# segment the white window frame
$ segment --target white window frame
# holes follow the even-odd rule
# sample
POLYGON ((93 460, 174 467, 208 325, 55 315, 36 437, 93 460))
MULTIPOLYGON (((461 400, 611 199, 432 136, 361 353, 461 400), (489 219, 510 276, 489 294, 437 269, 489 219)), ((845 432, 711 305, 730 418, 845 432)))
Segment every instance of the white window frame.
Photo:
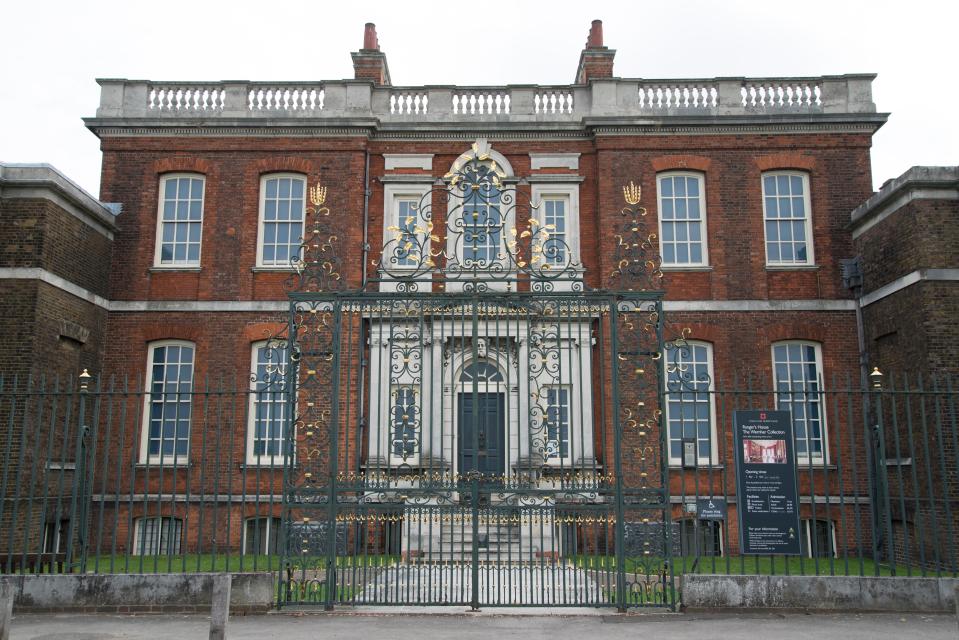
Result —
POLYGON ((66 518, 62 518, 58 520, 47 521, 44 525, 41 546, 41 553, 46 554, 58 554, 63 552, 65 539, 69 534, 70 519, 66 518))
MULTIPOLYGON (((290 417, 289 410, 286 406, 288 397, 286 388, 267 391, 257 391, 258 381, 253 379, 258 370, 259 361, 258 360, 259 350, 271 343, 267 341, 258 341, 251 344, 250 392, 248 406, 246 453, 246 464, 257 466, 280 466, 284 464, 283 445, 285 438, 281 438, 281 452, 276 455, 256 455, 254 451, 256 438, 256 411, 258 402, 257 393, 275 393, 275 397, 271 400, 271 404, 280 404, 287 408, 284 417, 287 425, 290 417)), ((288 349, 287 344, 274 342, 271 346, 277 349, 288 349)), ((278 363, 284 372, 287 365, 285 357, 282 362, 278 363)))
MULTIPOLYGON (((301 180, 303 184, 303 216, 301 220, 303 236, 306 234, 306 210, 308 203, 308 179, 305 174, 290 172, 274 172, 263 174, 260 178, 258 213, 258 223, 256 257, 256 269, 262 271, 295 271, 294 267, 290 260, 278 264, 275 260, 270 263, 265 263, 263 257, 266 223, 265 219, 266 185, 269 180, 287 178, 301 180)), ((302 240, 296 244, 301 244, 302 240)))
POLYGON ((812 215, 809 176, 807 172, 794 170, 764 171, 760 177, 762 198, 764 250, 765 259, 767 267, 779 268, 802 267, 815 265, 814 243, 813 238, 812 215), (768 222, 781 222, 784 218, 769 218, 767 213, 765 181, 767 177, 777 177, 779 176, 798 177, 802 180, 804 208, 805 212, 804 225, 806 240, 806 251, 807 257, 805 261, 794 260, 790 261, 776 260, 770 260, 769 253, 769 239, 765 228, 768 222))
POLYGON ((190 444, 192 433, 193 409, 193 387, 196 371, 196 346, 193 342, 182 340, 160 340, 147 343, 147 363, 142 415, 140 451, 139 461, 141 464, 184 465, 188 463, 190 454, 190 444), (190 420, 187 435, 187 454, 162 455, 162 430, 161 434, 161 453, 153 455, 149 453, 150 429, 151 424, 150 413, 152 393, 154 357, 157 348, 171 346, 188 347, 193 350, 193 355, 189 398, 190 402, 190 420))
MULTIPOLYGON (((812 537, 813 531, 813 518, 811 516, 807 518, 802 518, 800 523, 805 531, 805 548, 800 551, 806 558, 814 558, 812 537)), ((837 545, 835 520, 827 518, 816 517, 815 520, 828 523, 832 546, 832 554, 818 557, 822 558, 839 558, 837 545)))
MULTIPOLYGON (((401 201, 415 200, 420 208, 417 212, 415 224, 425 229, 429 221, 425 217, 427 207, 431 208, 431 199, 429 195, 431 188, 430 182, 423 184, 387 184, 384 189, 383 244, 385 249, 387 242, 396 238, 397 232, 389 227, 399 227, 399 205, 401 201)), ((419 265, 395 265, 389 264, 388 269, 393 272, 414 271, 425 267, 419 265)), ((420 237, 425 252, 431 251, 431 241, 429 237, 429 232, 424 232, 420 237)), ((388 264, 389 256, 383 255, 384 264, 388 264)))
MULTIPOLYGON (((703 341, 687 341, 688 347, 705 347, 706 351, 707 374, 709 378, 709 387, 707 395, 709 403, 710 441, 710 455, 704 456, 699 454, 699 440, 697 431, 697 466, 719 465, 719 446, 722 444, 718 442, 715 388, 714 359, 713 343, 703 341)), ((683 462, 682 450, 679 457, 672 456, 672 443, 670 407, 669 374, 673 363, 670 359, 663 368, 665 379, 664 414, 666 429, 668 462, 670 467, 683 467, 683 462)), ((681 391, 678 393, 705 393, 703 392, 681 391)), ((664 358, 671 358, 671 354, 667 354, 664 358)), ((680 442, 684 438, 680 437, 680 442)))
POLYGON ((257 515, 243 519, 243 531, 241 543, 241 555, 271 555, 269 552, 270 545, 269 544, 271 538, 276 538, 276 544, 278 554, 280 549, 279 532, 282 525, 281 517, 272 515, 257 515), (247 543, 249 539, 248 532, 248 528, 251 522, 258 522, 262 520, 266 520, 267 550, 267 554, 251 553, 247 553, 247 543))
MULTIPOLYGON (((704 522, 713 522, 718 526, 719 540, 719 551, 718 555, 712 556, 702 554, 698 556, 704 562, 709 558, 720 558, 725 556, 725 536, 724 525, 725 521, 721 520, 705 520, 699 517, 697 513, 692 513, 689 517, 685 517, 678 520, 680 523, 689 522, 695 527, 695 521, 704 522)), ((679 534, 682 536, 682 529, 679 534)), ((718 501, 723 498, 717 498, 718 501)))
POLYGON ((664 256, 663 245, 664 241, 663 224, 663 197, 661 184, 663 179, 679 177, 697 179, 699 183, 700 235, 700 241, 702 248, 702 261, 670 262, 662 262, 663 268, 677 269, 705 267, 709 266, 706 195, 706 173, 691 171, 665 171, 656 174, 658 224, 660 257, 664 256))
POLYGON ((824 377, 822 348, 820 343, 813 340, 784 340, 775 342, 771 345, 770 350, 772 369, 772 384, 774 392, 776 407, 779 408, 779 392, 777 387, 778 381, 776 374, 776 362, 775 347, 780 346, 787 346, 791 344, 814 347, 816 363, 820 414, 821 430, 822 454, 809 457, 809 444, 808 415, 806 418, 807 422, 806 437, 806 454, 800 453, 795 445, 799 438, 795 432, 795 420, 793 416, 793 427, 794 447, 796 454, 797 465, 816 466, 821 466, 829 463, 829 434, 827 414, 827 403, 823 390, 823 383, 824 377))
POLYGON ((545 201, 550 199, 557 200, 564 200, 566 204, 566 227, 565 234, 570 256, 564 264, 556 263, 558 268, 564 268, 564 265, 581 265, 580 250, 579 184, 544 184, 532 183, 531 188, 531 201, 537 208, 533 210, 533 216, 539 224, 545 226, 545 201))
MULTIPOLYGON (((157 221, 155 235, 155 248, 153 268, 163 270, 195 270, 200 267, 202 258, 203 234, 203 225, 205 214, 205 195, 206 177, 202 174, 190 172, 179 172, 160 175, 157 211, 157 221), (163 228, 166 223, 163 219, 166 185, 169 180, 178 180, 185 178, 193 180, 199 179, 201 183, 200 216, 200 242, 196 261, 187 259, 180 261, 174 259, 164 262, 162 258, 163 236, 163 228)), ((170 224, 176 224, 175 220, 170 224)))
POLYGON ((134 524, 133 555, 157 556, 170 555, 181 555, 183 547, 183 519, 175 516, 143 516, 135 519, 134 524), (159 528, 157 535, 157 549, 145 551, 143 547, 143 526, 146 521, 157 521, 159 528), (177 530, 178 536, 173 550, 168 555, 166 545, 163 545, 163 529, 164 523, 169 523, 168 527, 177 530))
MULTIPOLYGON (((574 426, 580 426, 576 423, 573 402, 573 391, 574 385, 570 383, 560 384, 543 384, 539 391, 544 400, 545 411, 543 416, 546 440, 549 441, 549 432, 548 417, 551 406, 549 400, 549 394, 551 390, 566 390, 568 399, 567 410, 567 454, 562 456, 562 442, 558 439, 557 455, 545 458, 547 465, 568 467, 572 465, 574 444, 573 440, 574 426)), ((556 432, 561 437, 561 430, 556 432)))

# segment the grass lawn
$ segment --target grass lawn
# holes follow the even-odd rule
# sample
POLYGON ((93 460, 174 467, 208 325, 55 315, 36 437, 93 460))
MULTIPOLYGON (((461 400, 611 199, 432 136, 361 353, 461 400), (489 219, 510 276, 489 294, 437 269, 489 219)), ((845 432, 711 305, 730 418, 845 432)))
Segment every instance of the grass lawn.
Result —
MULTIPOLYGON (((822 558, 816 559, 805 557, 732 556, 714 557, 691 557, 677 556, 672 558, 673 573, 678 576, 685 573, 739 575, 782 575, 895 576, 922 575, 921 569, 901 565, 894 568, 888 564, 875 562, 871 559, 854 557, 844 558, 822 558)), ((628 557, 625 563, 627 573, 651 574, 661 572, 663 564, 660 558, 637 559, 628 557)), ((611 556, 574 556, 570 561, 578 567, 597 570, 615 569, 615 559, 611 556)), ((934 575, 927 570, 926 575, 934 575)))
MULTIPOLYGON (((282 560, 279 555, 192 554, 183 556, 108 556, 88 557, 86 565, 86 572, 107 573, 168 573, 276 571, 280 569, 282 560)), ((337 566, 342 568, 390 566, 398 561, 398 556, 380 555, 366 555, 364 556, 341 556, 337 558, 337 566)), ((312 567, 325 567, 325 557, 313 558, 312 567)), ((74 572, 79 573, 78 567, 74 572)))

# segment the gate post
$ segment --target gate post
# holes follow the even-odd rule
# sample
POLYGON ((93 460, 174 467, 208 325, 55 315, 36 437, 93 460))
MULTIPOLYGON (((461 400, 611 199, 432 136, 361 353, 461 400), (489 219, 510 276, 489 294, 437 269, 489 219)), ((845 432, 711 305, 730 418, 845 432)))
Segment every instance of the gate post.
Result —
POLYGON ((624 542, 625 531, 624 518, 624 504, 622 470, 622 432, 620 399, 618 355, 618 306, 617 297, 613 296, 610 301, 609 317, 610 321, 610 357, 612 365, 611 377, 613 404, 612 412, 614 444, 614 486, 615 518, 614 549, 616 564, 616 600, 617 610, 622 613, 626 612, 625 553, 624 542))
MULTIPOLYGON (((65 561, 65 570, 71 573, 74 556, 74 534, 78 535, 80 544, 79 554, 81 558, 86 558, 86 537, 85 532, 82 528, 86 517, 87 501, 85 496, 86 492, 86 486, 87 447, 86 442, 90 427, 86 425, 86 401, 91 374, 84 368, 79 377, 79 402, 77 424, 77 434, 75 446, 75 465, 73 477, 70 514, 67 538, 65 561)), ((85 567, 81 567, 82 573, 85 567)))
MULTIPOLYGON (((883 540, 890 567, 891 575, 896 575, 895 553, 892 526, 892 518, 885 450, 882 398, 882 376, 877 367, 870 376, 872 391, 875 396, 875 419, 871 426, 873 461, 873 481, 876 503, 873 510, 874 514, 874 535, 883 540)), ((878 563, 882 549, 878 547, 876 572, 879 571, 878 563)))
POLYGON ((328 549, 326 579, 326 610, 332 610, 336 599, 337 589, 337 486, 338 461, 340 388, 340 346, 343 306, 339 300, 334 300, 332 306, 334 317, 331 346, 332 350, 331 378, 330 447, 328 509, 328 549))

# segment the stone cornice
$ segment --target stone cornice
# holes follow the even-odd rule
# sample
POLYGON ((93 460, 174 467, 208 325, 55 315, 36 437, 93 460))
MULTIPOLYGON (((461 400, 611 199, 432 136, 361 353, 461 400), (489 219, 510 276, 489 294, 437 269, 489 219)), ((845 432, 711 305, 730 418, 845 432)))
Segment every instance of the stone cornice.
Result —
POLYGON ((7 199, 16 199, 37 198, 49 200, 103 235, 111 239, 116 229, 115 214, 101 202, 77 185, 54 167, 48 164, 32 164, 0 163, 0 197, 7 199))
POLYGON ((959 199, 959 166, 934 167, 928 166, 914 166, 899 177, 885 183, 879 191, 873 195, 851 213, 849 226, 852 230, 853 238, 856 238, 913 200, 926 199, 954 200, 959 199))
POLYGON ((373 140, 431 141, 467 141, 482 137, 498 140, 589 140, 597 137, 630 136, 694 135, 707 136, 752 134, 761 135, 789 134, 846 133, 871 135, 885 122, 885 114, 877 114, 882 119, 828 120, 804 119, 797 121, 770 119, 752 122, 737 122, 719 118, 707 121, 674 121, 667 122, 643 120, 631 123, 619 122, 613 123, 534 127, 523 123, 504 123, 484 125, 473 123, 427 128, 422 127, 404 128, 394 125, 379 127, 334 127, 305 122, 226 127, 201 125, 185 127, 180 123, 159 122, 114 124, 103 120, 87 120, 87 126, 100 138, 139 137, 165 137, 216 138, 256 137, 274 138, 289 137, 337 138, 355 137, 373 140))

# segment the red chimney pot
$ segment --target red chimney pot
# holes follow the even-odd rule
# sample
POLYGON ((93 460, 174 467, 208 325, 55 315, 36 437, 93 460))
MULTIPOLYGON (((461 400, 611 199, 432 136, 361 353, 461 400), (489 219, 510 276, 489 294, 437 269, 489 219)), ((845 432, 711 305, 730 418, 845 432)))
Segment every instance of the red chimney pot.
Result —
POLYGON ((375 24, 373 23, 366 23, 365 28, 363 50, 379 50, 379 46, 378 41, 375 24))
POLYGON ((591 24, 587 48, 599 48, 604 46, 603 41, 603 29, 601 20, 593 20, 591 24))

